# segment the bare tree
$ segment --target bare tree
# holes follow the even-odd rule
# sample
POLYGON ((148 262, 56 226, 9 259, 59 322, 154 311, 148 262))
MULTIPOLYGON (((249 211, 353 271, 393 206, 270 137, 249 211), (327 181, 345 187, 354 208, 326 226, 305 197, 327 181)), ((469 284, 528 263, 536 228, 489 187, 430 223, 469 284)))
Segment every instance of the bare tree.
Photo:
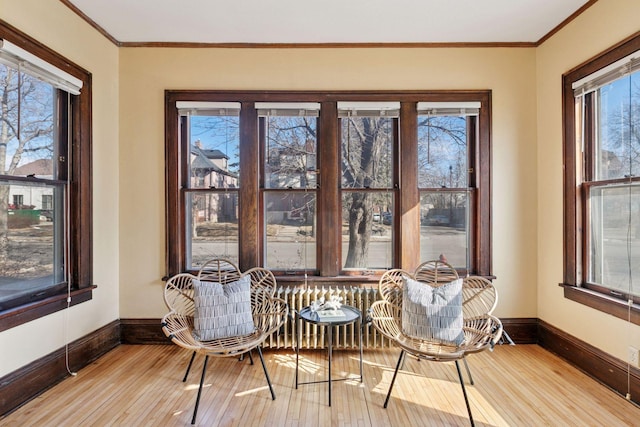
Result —
MULTIPOLYGON (((348 117, 343 119, 342 168, 343 187, 366 190, 372 188, 388 188, 391 184, 391 169, 392 165, 390 149, 393 136, 390 124, 392 119, 377 117, 348 117)), ((348 229, 349 241, 347 254, 345 262, 345 268, 364 267, 368 260, 368 254, 371 237, 374 211, 373 206, 377 193, 365 191, 348 192, 343 204, 348 220, 348 229)))
MULTIPOLYGON (((0 119, 0 175, 14 175, 24 156, 30 159, 51 159, 53 154, 53 90, 52 86, 16 69, 0 64, 0 100, 1 104, 0 119)), ((0 263, 6 265, 9 250, 8 245, 8 225, 9 185, 0 185, 0 263)))

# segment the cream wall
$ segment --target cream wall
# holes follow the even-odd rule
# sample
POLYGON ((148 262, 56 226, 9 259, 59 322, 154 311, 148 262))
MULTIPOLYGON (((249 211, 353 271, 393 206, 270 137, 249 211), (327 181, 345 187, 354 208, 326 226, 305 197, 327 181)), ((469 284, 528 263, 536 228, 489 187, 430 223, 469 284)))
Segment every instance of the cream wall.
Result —
POLYGON ((161 277, 165 274, 164 203, 164 89, 372 90, 431 89, 491 89, 493 93, 493 221, 494 271, 501 300, 496 312, 501 317, 537 317, 536 289, 537 215, 535 52, 534 48, 372 49, 240 49, 122 48, 120 52, 120 237, 120 317, 125 318, 159 318, 165 313, 161 277))
POLYGON ((119 294, 118 281, 119 263, 118 208, 119 204, 118 181, 119 172, 118 101, 118 49, 60 2, 56 0, 0 0, 0 18, 49 47, 92 73, 93 83, 93 209, 94 281, 98 286, 91 301, 8 330, 0 333, 0 377, 28 363, 63 347, 67 341, 73 341, 117 319, 119 294))
POLYGON ((563 182, 562 157, 562 74, 579 65, 634 33, 640 29, 640 2, 636 0, 600 0, 536 50, 537 111, 538 207, 537 219, 538 263, 538 318, 622 360, 627 360, 627 345, 640 346, 640 328, 611 316, 563 298, 563 290, 557 285, 563 280, 563 212, 562 189, 563 182))

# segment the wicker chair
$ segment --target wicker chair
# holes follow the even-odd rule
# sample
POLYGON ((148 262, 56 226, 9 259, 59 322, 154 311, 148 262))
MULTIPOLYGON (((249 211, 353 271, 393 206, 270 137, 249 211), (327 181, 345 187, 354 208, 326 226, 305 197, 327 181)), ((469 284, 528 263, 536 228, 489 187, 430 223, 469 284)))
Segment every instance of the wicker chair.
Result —
POLYGON ((191 424, 195 423, 209 356, 218 357, 240 356, 249 353, 253 348, 257 350, 273 400, 275 400, 275 395, 262 354, 261 346, 265 339, 282 325, 288 313, 288 306, 284 300, 274 297, 276 286, 275 278, 271 272, 262 268, 253 268, 243 273, 230 261, 220 259, 210 261, 202 268, 197 276, 186 273, 175 275, 165 283, 164 300, 170 311, 162 320, 162 330, 173 343, 193 351, 183 382, 186 381, 196 353, 204 354, 205 358, 191 424), (255 330, 249 335, 202 341, 195 339, 193 334, 195 309, 193 280, 214 281, 225 285, 236 281, 247 274, 251 277, 251 309, 255 330))
POLYGON ((430 261, 419 266, 413 274, 397 269, 388 270, 379 280, 379 289, 382 299, 372 304, 369 314, 374 327, 402 349, 400 354, 384 405, 387 407, 399 368, 403 363, 406 353, 421 359, 440 362, 455 361, 458 374, 471 424, 474 424, 458 360, 464 359, 467 354, 479 352, 491 347, 499 340, 502 333, 502 325, 499 319, 490 314, 496 303, 496 292, 490 281, 480 278, 468 278, 463 280, 462 290, 463 308, 463 327, 464 341, 458 345, 452 345, 411 337, 404 333, 402 327, 403 289, 404 281, 403 276, 420 281, 427 281, 434 287, 444 284, 456 279, 455 269, 440 261, 430 261))

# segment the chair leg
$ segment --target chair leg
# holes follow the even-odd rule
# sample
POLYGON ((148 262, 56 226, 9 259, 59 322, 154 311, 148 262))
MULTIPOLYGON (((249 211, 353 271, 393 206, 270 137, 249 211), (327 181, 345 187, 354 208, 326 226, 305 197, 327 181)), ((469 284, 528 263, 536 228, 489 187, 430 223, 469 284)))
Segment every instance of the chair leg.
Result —
POLYGON ((474 385, 474 381, 466 358, 465 356, 463 359, 466 370, 469 378, 470 384, 470 385, 474 385))
POLYGON ((193 351, 191 358, 184 376, 183 381, 184 382, 186 382, 187 378, 191 368, 196 355, 196 351, 193 351))
POLYGON ((266 366, 266 365, 264 361, 262 352, 260 346, 257 347, 257 349, 263 369, 268 383, 272 398, 272 400, 275 400, 275 395, 266 366))
POLYGON ((252 352, 251 350, 246 354, 248 354, 250 361, 250 365, 253 365, 254 363, 252 356, 252 352))
POLYGON ((470 421, 472 427, 476 427, 473 420, 470 406, 465 388, 463 379, 458 360, 455 361, 458 375, 462 389, 467 409, 470 421))
POLYGON ((390 385, 389 390, 384 403, 384 408, 388 408, 387 407, 389 401, 393 386, 395 382, 398 371, 400 367, 404 360, 405 351, 403 349, 400 354, 392 380, 390 385))
POLYGON ((200 399, 206 371, 208 359, 208 355, 207 354, 204 361, 202 373, 196 401, 193 415, 191 423, 193 426, 195 423, 196 417, 200 399))

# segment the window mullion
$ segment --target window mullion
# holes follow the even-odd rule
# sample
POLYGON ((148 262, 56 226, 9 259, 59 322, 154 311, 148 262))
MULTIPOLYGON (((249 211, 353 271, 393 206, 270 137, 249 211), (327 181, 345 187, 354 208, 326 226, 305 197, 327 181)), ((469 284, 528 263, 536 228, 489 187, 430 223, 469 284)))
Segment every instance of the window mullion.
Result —
POLYGON ((319 171, 318 208, 318 235, 323 237, 317 241, 318 266, 321 276, 336 276, 340 274, 342 259, 341 234, 341 225, 342 217, 340 209, 341 205, 340 182, 340 149, 338 136, 339 128, 339 122, 336 102, 322 102, 319 120, 318 133, 318 167, 319 171))
POLYGON ((240 182, 239 205, 239 224, 243 224, 238 231, 238 237, 241 242, 239 256, 239 266, 243 271, 261 264, 260 250, 261 246, 261 233, 258 224, 263 224, 263 219, 259 193, 260 177, 259 171, 260 159, 260 145, 258 127, 258 114, 253 102, 242 102, 240 113, 240 182))
POLYGON ((418 137, 417 106, 415 102, 402 102, 400 112, 400 138, 395 138, 397 160, 394 175, 394 181, 398 186, 400 190, 395 209, 394 217, 400 219, 393 224, 399 234, 394 249, 396 256, 396 266, 412 271, 420 264, 420 209, 415 209, 416 206, 420 206, 420 197, 418 189, 418 145, 417 141, 418 137))

